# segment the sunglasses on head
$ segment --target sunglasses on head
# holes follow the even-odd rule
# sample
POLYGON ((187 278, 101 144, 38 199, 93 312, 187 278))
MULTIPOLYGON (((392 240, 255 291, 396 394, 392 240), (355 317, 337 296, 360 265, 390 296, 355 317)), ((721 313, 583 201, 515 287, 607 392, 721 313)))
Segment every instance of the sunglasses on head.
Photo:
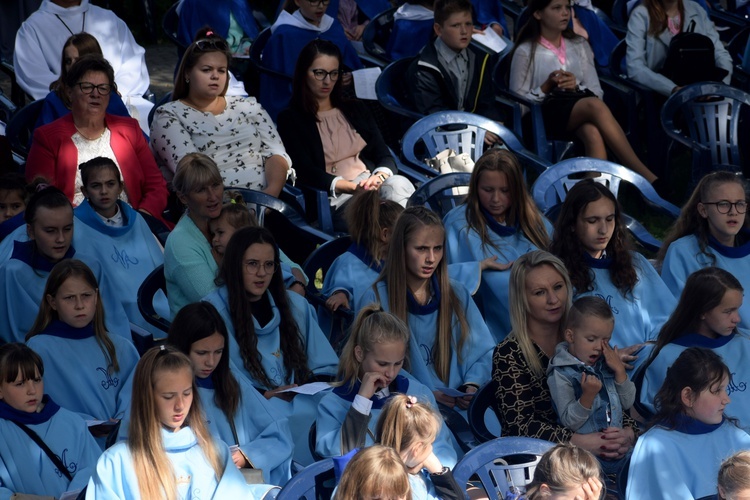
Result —
POLYGON ((215 50, 225 52, 229 50, 228 45, 226 41, 220 38, 208 38, 204 39, 201 39, 194 42, 197 49, 201 51, 208 51, 215 50))

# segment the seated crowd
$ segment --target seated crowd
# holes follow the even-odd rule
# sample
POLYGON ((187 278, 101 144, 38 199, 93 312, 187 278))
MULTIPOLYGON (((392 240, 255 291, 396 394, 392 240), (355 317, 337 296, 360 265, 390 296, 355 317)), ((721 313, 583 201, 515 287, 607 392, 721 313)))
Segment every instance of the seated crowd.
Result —
MULTIPOLYGON (((459 484, 451 471, 465 452, 440 412, 464 419, 479 390, 493 388, 491 428, 497 436, 527 436, 551 442, 526 487, 523 498, 603 498, 609 486, 627 483, 623 498, 744 498, 750 491, 750 395, 746 401, 745 363, 750 353, 750 306, 744 304, 744 289, 750 286, 750 241, 746 218, 748 186, 742 175, 719 170, 699 181, 653 261, 635 250, 617 196, 594 178, 581 178, 569 189, 553 221, 535 205, 518 158, 491 132, 472 171, 465 199, 443 217, 424 206, 406 206, 415 189, 386 142, 382 121, 368 104, 353 97, 352 71, 363 66, 358 50, 366 24, 391 4, 384 0, 285 0, 263 52, 259 99, 232 88, 230 70, 247 79, 250 71, 232 61, 247 54, 259 30, 246 2, 182 0, 179 35, 186 45, 169 101, 155 109, 150 127, 144 127, 144 55, 122 20, 85 0, 45 0, 16 36, 15 65, 21 87, 44 103, 31 143, 24 173, 0 177, 0 498, 60 497, 85 491, 85 498, 273 498, 300 469, 324 458, 334 458, 338 498, 493 498, 478 483, 459 484), (327 194, 335 231, 351 238, 351 246, 334 260, 321 285, 326 303, 317 308, 305 297, 311 277, 279 248, 283 238, 242 195, 245 188, 277 197, 293 182, 327 194), (163 332, 139 308, 139 290, 148 276, 161 267, 167 288, 151 297, 153 309, 171 325, 163 332), (340 344, 331 343, 340 310, 352 311, 354 320, 340 344)), ((509 90, 542 104, 546 134, 556 139, 581 141, 586 156, 606 159, 610 153, 664 194, 668 187, 640 160, 603 98, 597 67, 605 66, 610 42, 586 1, 530 0, 505 75, 509 90)), ((491 79, 494 57, 471 42, 477 25, 505 37, 509 30, 499 2, 486 0, 414 0, 396 9, 391 56, 413 58, 407 70, 411 103, 421 114, 463 109, 500 122, 507 118, 497 105, 491 79)), ((644 0, 630 15, 626 66, 633 79, 666 97, 685 84, 661 73, 672 37, 689 28, 715 42, 714 79, 729 82, 733 65, 704 9, 692 0, 644 0)))

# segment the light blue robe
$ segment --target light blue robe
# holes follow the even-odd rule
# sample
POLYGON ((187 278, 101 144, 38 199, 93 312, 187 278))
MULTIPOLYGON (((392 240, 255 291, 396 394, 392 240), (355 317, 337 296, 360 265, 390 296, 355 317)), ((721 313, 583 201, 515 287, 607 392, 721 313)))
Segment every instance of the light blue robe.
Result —
MULTIPOLYGON (((612 346, 625 347, 656 339, 661 328, 674 310, 678 303, 648 260, 637 252, 632 252, 632 261, 637 273, 638 280, 632 293, 625 296, 615 287, 610 278, 610 268, 613 259, 594 259, 585 254, 586 263, 594 274, 593 291, 576 294, 574 299, 582 296, 593 295, 604 299, 611 307, 615 320, 615 324, 611 341, 612 346)), ((637 366, 645 360, 642 355, 635 362, 637 366)))
POLYGON ((45 408, 39 413, 27 413, 16 410, 0 401, 0 500, 9 500, 14 493, 21 493, 59 497, 63 492, 83 489, 89 480, 101 451, 88 429, 85 422, 77 415, 60 407, 45 395, 45 408), (29 438, 27 434, 8 419, 12 419, 23 423, 37 434, 68 468, 68 472, 74 477, 70 482, 63 474, 57 472, 55 465, 43 450, 29 438))
POLYGON ((684 423, 679 426, 677 430, 667 430, 661 427, 653 427, 637 440, 631 459, 626 491, 626 500, 658 499, 663 500, 688 500, 716 494, 718 470, 722 461, 738 451, 750 449, 750 435, 727 421, 716 425, 705 424, 684 416, 684 423))
MULTIPOLYGON (((483 245, 479 234, 468 226, 466 218, 466 205, 461 205, 450 211, 443 220, 446 231, 446 248, 448 261, 451 265, 474 262, 478 266, 481 261, 490 257, 497 256, 497 263, 511 263, 524 254, 538 249, 517 227, 500 225, 488 216, 485 217, 487 232, 491 245, 483 245)), ((500 343, 511 330, 509 308, 509 288, 510 270, 504 271, 487 270, 482 273, 480 286, 474 298, 496 343, 500 343)), ((547 219, 543 219, 548 235, 552 236, 553 228, 547 219)))
MULTIPOLYGON (((222 441, 215 442, 224 468, 222 479, 217 481, 214 471, 197 443, 195 435, 190 427, 184 427, 176 433, 162 429, 161 434, 165 450, 178 480, 177 491, 179 500, 236 499, 260 499, 272 488, 268 485, 247 485, 241 473, 233 463, 227 446, 222 441)), ((110 448, 100 457, 94 474, 89 482, 86 494, 86 500, 108 500, 112 499, 131 500, 141 499, 132 458, 126 442, 120 442, 110 448)))
POLYGON ((647 409, 654 413, 654 398, 666 378, 666 371, 674 362, 684 350, 690 347, 702 347, 711 349, 717 354, 721 356, 725 364, 729 367, 732 378, 727 389, 732 401, 725 411, 727 415, 738 419, 741 426, 746 430, 750 430, 750 366, 748 362, 750 358, 750 337, 745 333, 736 333, 729 336, 713 339, 693 333, 685 335, 666 345, 648 365, 644 366, 645 371, 639 393, 640 402, 647 409))
MULTIPOLYGON (((314 311, 304 298, 293 292, 287 292, 287 296, 293 316, 301 333, 307 356, 308 367, 312 373, 335 375, 338 365, 338 358, 317 323, 314 311)), ((270 399, 269 403, 278 416, 288 418, 294 443, 294 460, 304 465, 308 465, 314 461, 307 444, 309 430, 314 418, 319 400, 323 397, 323 393, 312 395, 297 394, 290 403, 275 397, 270 399)), ((268 291, 274 317, 262 328, 254 317, 253 321, 258 341, 257 347, 262 357, 262 365, 269 379, 278 386, 294 383, 293 373, 289 383, 280 350, 280 338, 279 334, 280 314, 268 291)), ((236 376, 246 378, 253 386, 263 390, 269 390, 253 378, 249 371, 245 368, 239 346, 235 338, 234 327, 230 314, 226 287, 221 287, 203 299, 215 306, 225 321, 229 334, 228 342, 232 369, 236 376)))
MULTIPOLYGON (((155 268, 163 264, 164 258, 162 249, 143 217, 127 203, 118 200, 118 205, 123 216, 124 227, 113 227, 106 224, 85 199, 73 212, 77 219, 73 245, 81 249, 85 243, 88 252, 99 256, 106 272, 117 286, 119 295, 129 319, 138 326, 158 336, 163 336, 163 332, 148 323, 140 313, 137 303, 138 290, 145 279, 155 268)), ((155 297, 154 306, 157 312, 164 317, 169 317, 169 308, 166 296, 160 291, 155 297)))
MULTIPOLYGON (((679 298, 689 275, 700 269, 711 266, 716 266, 733 274, 740 282, 746 293, 750 292, 750 240, 738 247, 729 247, 722 245, 711 236, 705 251, 715 256, 715 262, 707 255, 700 251, 698 239, 695 235, 689 235, 675 241, 668 248, 661 270, 661 278, 677 299, 679 298)), ((746 329, 750 329, 750 300, 745 300, 739 310, 741 318, 739 326, 746 329)), ((750 231, 744 229, 741 234, 746 237, 750 235, 750 231)))
POLYGON ((120 371, 109 373, 111 366, 107 364, 105 356, 95 337, 92 324, 79 330, 59 321, 53 321, 43 332, 31 338, 26 344, 39 354, 45 365, 45 391, 64 407, 77 413, 86 420, 98 420, 121 419, 130 401, 132 386, 132 377, 139 359, 138 353, 131 342, 116 336, 109 337, 114 344, 120 371))
POLYGON ((239 378, 242 400, 233 419, 239 443, 235 441, 229 421, 223 411, 216 405, 212 378, 195 378, 209 429, 216 440, 221 440, 230 447, 238 444, 243 454, 250 460, 253 467, 262 470, 266 483, 282 486, 292 477, 290 469, 293 447, 291 433, 287 419, 272 415, 272 411, 267 400, 243 378, 239 378))
MULTIPOLYGON (((33 242, 15 242, 12 258, 0 266, 0 337, 9 342, 24 342, 26 334, 32 327, 37 315, 43 296, 47 278, 54 265, 38 255, 32 255, 33 242)), ((65 257, 79 259, 89 266, 97 280, 105 312, 106 326, 112 336, 118 335, 131 341, 130 323, 117 294, 117 287, 105 272, 98 258, 77 251, 71 246, 65 257)))
MULTIPOLYGON (((342 443, 341 430, 347 414, 361 385, 358 380, 350 391, 348 385, 341 386, 328 393, 323 397, 317 410, 317 418, 316 451, 326 457, 342 456, 342 443)), ((434 396, 429 388, 417 381, 409 374, 402 370, 399 375, 391 384, 391 394, 398 392, 414 396, 421 402, 426 402, 437 408, 434 396)), ((457 458, 452 441, 452 435, 444 422, 433 446, 433 451, 442 464, 451 468, 457 463, 457 458)), ((377 421, 388 398, 378 399, 374 396, 368 424, 365 446, 373 446, 377 421)))
MULTIPOLYGON (((469 334, 463 346, 460 362, 456 352, 456 348, 461 332, 457 318, 453 317, 452 348, 453 354, 450 364, 449 379, 446 383, 440 379, 435 371, 432 353, 435 346, 438 321, 438 309, 440 293, 436 280, 433 276, 433 288, 435 295, 430 303, 425 306, 419 306, 408 291, 408 324, 411 334, 409 345, 410 373, 420 382, 432 390, 438 387, 447 387, 456 389, 467 383, 473 383, 479 386, 490 379, 492 367, 492 353, 496 344, 467 289, 459 283, 451 280, 451 285, 464 311, 469 330, 469 334)), ((380 302, 384 310, 388 311, 388 296, 385 282, 378 282, 377 287, 377 295, 372 288, 364 294, 361 301, 363 305, 375 302, 380 302)))

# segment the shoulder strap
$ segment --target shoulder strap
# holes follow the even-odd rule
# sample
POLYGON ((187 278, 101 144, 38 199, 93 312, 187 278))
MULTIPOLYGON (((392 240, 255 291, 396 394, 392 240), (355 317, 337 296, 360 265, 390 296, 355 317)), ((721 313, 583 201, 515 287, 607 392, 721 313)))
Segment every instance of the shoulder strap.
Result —
POLYGON ((686 31, 687 32, 695 32, 696 24, 696 22, 694 18, 693 20, 691 20, 686 31))
POLYGON ((227 415, 227 419, 229 423, 235 444, 238 446, 240 445, 236 428, 234 421, 234 417, 230 415, 227 415))
POLYGON ((73 477, 63 463, 44 442, 36 432, 29 428, 27 426, 16 421, 10 420, 30 437, 47 455, 60 472, 70 481, 72 481, 73 477))

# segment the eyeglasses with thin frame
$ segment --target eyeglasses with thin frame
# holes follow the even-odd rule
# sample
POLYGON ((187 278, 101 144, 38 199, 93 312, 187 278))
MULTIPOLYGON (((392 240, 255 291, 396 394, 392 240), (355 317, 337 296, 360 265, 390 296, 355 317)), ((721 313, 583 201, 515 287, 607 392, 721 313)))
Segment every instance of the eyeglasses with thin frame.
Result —
POLYGON ((257 260, 249 260, 245 262, 245 270, 250 274, 257 274, 262 267, 266 274, 273 274, 278 264, 274 261, 261 262, 257 260))
POLYGON ((331 81, 337 81, 342 73, 342 71, 338 69, 330 71, 326 71, 321 69, 315 69, 311 71, 317 81, 322 81, 329 77, 331 81))
POLYGON ((721 214, 728 214, 731 210, 732 207, 734 207, 738 214, 742 214, 746 213, 747 209, 747 202, 743 200, 733 203, 726 200, 722 200, 717 202, 702 202, 703 205, 716 205, 717 211, 721 214))
POLYGON ((88 82, 78 82, 77 84, 83 94, 92 94, 95 88, 100 95, 108 95, 112 89, 112 85, 108 84, 102 84, 96 85, 92 83, 88 82))
POLYGON ((324 6, 329 4, 330 2, 330 0, 307 0, 310 5, 315 7, 316 6, 324 5, 324 6))

